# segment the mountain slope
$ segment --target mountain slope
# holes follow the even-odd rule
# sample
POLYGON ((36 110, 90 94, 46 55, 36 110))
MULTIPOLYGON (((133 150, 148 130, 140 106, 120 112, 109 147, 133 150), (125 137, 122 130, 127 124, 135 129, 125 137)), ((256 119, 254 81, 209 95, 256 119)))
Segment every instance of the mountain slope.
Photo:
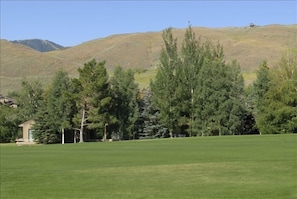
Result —
MULTIPOLYGON (((58 59, 46 54, 39 52, 28 47, 24 45, 11 43, 6 40, 0 40, 1 63, 0 88, 0 93, 5 94, 10 90, 13 90, 19 88, 21 79, 25 77, 28 79, 34 78, 32 79, 40 78, 41 82, 48 83, 51 79, 53 74, 60 68, 71 69, 72 67, 62 60, 58 59)), ((76 72, 76 69, 73 70, 76 72)))
MULTIPOLYGON (((280 57, 282 52, 286 49, 296 47, 297 25, 285 26, 274 25, 274 26, 231 28, 220 28, 216 29, 210 28, 193 28, 197 37, 201 36, 202 41, 208 39, 215 43, 218 42, 223 45, 226 61, 237 59, 244 71, 252 71, 256 69, 260 62, 266 59, 272 64, 276 62, 280 57)), ((83 64, 87 60, 94 58, 107 61, 107 67, 112 68, 118 64, 125 68, 148 68, 155 65, 159 62, 159 55, 163 44, 161 32, 149 32, 147 33, 130 34, 120 35, 114 35, 106 38, 90 41, 63 51, 54 51, 55 55, 62 59, 71 60, 77 63, 83 64)), ((173 29, 173 36, 177 38, 180 47, 186 30, 185 29, 173 29)))
POLYGON ((10 41, 13 43, 25 45, 40 52, 46 52, 61 49, 65 48, 64 47, 60 45, 53 42, 47 40, 35 39, 30 39, 26 40, 18 40, 10 41))
MULTIPOLYGON (((57 70, 61 68, 66 71, 72 76, 77 76, 77 67, 83 67, 83 64, 94 58, 98 61, 106 60, 107 69, 110 71, 116 66, 120 65, 125 68, 144 69, 149 69, 154 68, 158 65, 160 52, 163 45, 162 36, 162 32, 148 32, 146 33, 141 33, 117 35, 113 35, 105 38, 92 40, 70 48, 41 53, 23 45, 11 43, 5 40, 1 40, 1 75, 0 79, 1 87, 0 93, 5 94, 10 90, 18 89, 20 80, 24 77, 31 78, 40 78, 44 83, 48 83, 57 70)), ((207 28, 193 27, 197 38, 200 36, 202 40, 210 39, 213 43, 218 42, 223 45, 226 61, 230 61, 236 59, 241 65, 243 72, 254 72, 262 60, 267 60, 269 65, 272 66, 280 59, 282 53, 289 48, 297 48, 297 25, 284 26, 278 25, 269 25, 271 26, 252 27, 207 28)), ((173 36, 178 39, 178 44, 180 47, 184 37, 185 29, 173 29, 173 36)))

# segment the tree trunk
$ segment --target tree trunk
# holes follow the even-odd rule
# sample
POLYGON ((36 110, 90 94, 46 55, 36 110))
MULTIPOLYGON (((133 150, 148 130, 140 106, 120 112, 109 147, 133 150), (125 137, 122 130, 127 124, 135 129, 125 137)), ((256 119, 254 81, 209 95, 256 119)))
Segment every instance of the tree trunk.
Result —
POLYGON ((85 116, 85 106, 82 111, 81 127, 80 130, 80 139, 79 143, 82 143, 83 141, 83 131, 85 116))
POLYGON ((193 96, 194 90, 192 86, 191 91, 191 105, 190 116, 191 114, 190 118, 191 122, 190 120, 190 133, 189 137, 192 137, 193 126, 194 116, 193 112, 194 108, 194 94, 193 96))
POLYGON ((104 129, 104 139, 103 137, 104 141, 103 139, 104 143, 107 139, 107 128, 108 124, 105 124, 104 129))
POLYGON ((64 128, 62 128, 62 144, 64 144, 65 136, 64 132, 64 128))

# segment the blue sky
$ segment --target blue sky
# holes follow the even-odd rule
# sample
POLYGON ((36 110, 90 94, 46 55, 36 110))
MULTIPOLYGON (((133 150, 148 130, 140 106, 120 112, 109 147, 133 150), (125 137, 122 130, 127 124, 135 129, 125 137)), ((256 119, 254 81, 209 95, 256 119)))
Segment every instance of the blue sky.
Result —
POLYGON ((64 46, 73 46, 91 40, 105 37, 115 34, 157 31, 161 31, 168 27, 181 28, 187 28, 189 21, 192 26, 219 28, 222 27, 242 27, 247 26, 251 23, 258 25, 280 24, 284 25, 297 24, 297 1, 212 1, 159 1, 155 0, 147 1, 104 1, 100 0, 86 1, 59 1, 55 0, 49 1, 27 1, 1 0, 1 39, 13 40, 28 39, 36 38, 49 40, 64 46))

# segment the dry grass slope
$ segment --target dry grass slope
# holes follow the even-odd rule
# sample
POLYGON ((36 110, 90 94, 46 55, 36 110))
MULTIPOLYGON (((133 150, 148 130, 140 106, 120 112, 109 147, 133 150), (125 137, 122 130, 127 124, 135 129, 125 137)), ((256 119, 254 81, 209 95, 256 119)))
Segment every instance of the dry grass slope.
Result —
MULTIPOLYGON (((163 44, 161 32, 147 32, 143 33, 113 35, 105 38, 92 40, 67 49, 41 53, 20 45, 10 43, 5 40, 1 40, 1 93, 6 93, 10 90, 17 89, 19 81, 22 77, 33 78, 41 78, 46 84, 60 67, 73 76, 77 76, 77 67, 82 67, 84 63, 94 58, 99 61, 103 60, 107 61, 106 66, 110 71, 116 66, 120 65, 125 68, 142 69, 151 69, 158 65, 160 51, 163 44)), ((215 43, 218 42, 224 47, 226 61, 230 61, 236 59, 241 65, 243 72, 248 73, 254 72, 262 60, 267 60, 269 65, 274 66, 279 59, 284 51, 289 48, 297 48, 297 25, 281 26, 283 25, 271 25, 269 26, 243 27, 211 28, 193 27, 197 37, 201 37, 202 40, 208 39, 215 43)), ((180 48, 185 33, 185 29, 173 29, 173 34, 178 40, 178 44, 180 48)))

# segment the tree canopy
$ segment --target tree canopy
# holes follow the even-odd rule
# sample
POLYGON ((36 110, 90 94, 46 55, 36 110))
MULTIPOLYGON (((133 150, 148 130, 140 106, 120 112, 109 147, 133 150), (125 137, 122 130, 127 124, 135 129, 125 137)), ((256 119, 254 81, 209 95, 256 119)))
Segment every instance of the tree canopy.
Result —
POLYGON ((173 37, 171 29, 166 29, 163 33, 164 47, 161 52, 160 59, 161 65, 158 70, 155 80, 151 84, 153 95, 153 99, 157 107, 160 111, 160 119, 165 127, 176 134, 181 134, 186 132, 188 136, 197 135, 216 135, 236 134, 238 129, 240 128, 241 122, 245 109, 243 101, 244 89, 244 84, 239 65, 236 61, 226 64, 224 60, 223 49, 220 44, 215 45, 208 40, 204 42, 196 38, 190 26, 186 31, 181 51, 179 52, 176 45, 177 41, 173 37))
POLYGON ((254 88, 256 104, 256 118, 257 126, 261 133, 266 134, 291 133, 297 133, 297 74, 297 55, 296 50, 288 51, 287 55, 282 57, 278 64, 273 68, 269 69, 266 65, 260 65, 258 71, 257 75, 257 79, 254 84, 254 88))

